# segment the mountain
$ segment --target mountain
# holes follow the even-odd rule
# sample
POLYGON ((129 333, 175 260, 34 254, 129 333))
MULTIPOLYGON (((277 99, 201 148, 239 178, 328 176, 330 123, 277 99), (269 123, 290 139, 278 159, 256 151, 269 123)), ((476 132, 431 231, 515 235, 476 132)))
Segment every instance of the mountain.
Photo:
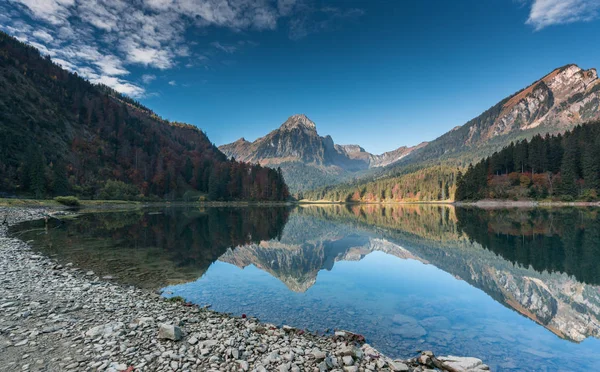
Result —
POLYGON ((463 125, 454 128, 442 136, 411 152, 397 161, 365 176, 342 185, 319 190, 303 195, 312 200, 317 199, 365 201, 365 195, 376 195, 368 201, 424 201, 453 199, 453 195, 443 192, 456 187, 456 169, 478 161, 519 140, 530 139, 537 135, 559 134, 571 129, 578 125, 600 120, 600 82, 596 69, 584 70, 572 64, 557 69, 527 87, 501 101, 487 111, 463 125), (433 185, 427 186, 428 190, 437 187, 440 192, 435 192, 433 199, 431 192, 420 193, 404 181, 407 175, 419 179, 430 173, 428 169, 435 166, 455 169, 451 175, 445 173, 439 177, 429 177, 433 185))
POLYGON ((166 198, 170 199, 207 197, 214 200, 235 199, 280 200, 287 198, 287 190, 280 173, 269 168, 230 161, 211 142, 205 134, 195 126, 163 120, 147 108, 105 86, 93 84, 53 63, 49 57, 42 57, 38 50, 19 41, 4 33, 0 33, 0 191, 39 198, 71 193, 86 198, 121 199, 166 198))
POLYGON ((223 145, 218 148, 230 158, 245 162, 256 163, 266 166, 281 168, 291 190, 296 191, 337 183, 342 180, 351 178, 357 173, 368 169, 389 165, 405 157, 413 151, 424 146, 424 144, 413 147, 402 147, 396 150, 380 155, 374 155, 367 152, 358 145, 336 145, 330 135, 323 137, 318 134, 316 126, 305 114, 290 116, 279 128, 252 142, 246 140, 242 138, 230 144, 223 145))
POLYGON ((561 133, 577 125, 600 118, 600 80, 595 69, 584 70, 572 64, 554 70, 528 87, 506 98, 479 116, 471 120, 462 126, 456 127, 430 143, 420 151, 407 158, 407 162, 420 162, 429 160, 452 159, 463 157, 465 161, 473 161, 500 149, 515 139, 531 138, 534 134, 561 133))
POLYGON ((410 154, 414 151, 426 146, 428 142, 424 142, 412 147, 403 146, 391 151, 379 155, 371 154, 358 145, 335 145, 337 150, 341 153, 344 153, 349 159, 361 160, 366 164, 368 168, 374 168, 385 167, 401 160, 410 154))

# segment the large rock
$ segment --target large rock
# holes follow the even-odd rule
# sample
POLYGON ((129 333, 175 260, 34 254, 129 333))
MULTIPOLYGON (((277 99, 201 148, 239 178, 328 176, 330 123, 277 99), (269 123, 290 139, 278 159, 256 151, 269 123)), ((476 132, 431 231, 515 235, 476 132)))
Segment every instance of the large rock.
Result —
POLYGON ((124 323, 120 322, 113 322, 91 328, 85 334, 86 336, 91 338, 102 337, 107 338, 119 335, 124 327, 124 323))
POLYGON ((183 338, 183 334, 182 330, 178 327, 170 324, 159 324, 159 328, 158 337, 160 339, 167 339, 175 341, 179 341, 183 338))
POLYGON ((401 314, 396 314, 393 318, 394 327, 391 330, 392 333, 408 339, 416 339, 425 336, 427 332, 417 321, 415 318, 401 314))
POLYGON ((409 371, 409 367, 404 363, 402 361, 396 360, 395 361, 391 361, 388 363, 391 370, 396 372, 400 372, 409 371))
POLYGON ((468 357, 444 356, 446 357, 438 357, 438 360, 458 371, 464 372, 468 372, 489 371, 489 367, 487 365, 483 364, 482 360, 476 358, 468 357))

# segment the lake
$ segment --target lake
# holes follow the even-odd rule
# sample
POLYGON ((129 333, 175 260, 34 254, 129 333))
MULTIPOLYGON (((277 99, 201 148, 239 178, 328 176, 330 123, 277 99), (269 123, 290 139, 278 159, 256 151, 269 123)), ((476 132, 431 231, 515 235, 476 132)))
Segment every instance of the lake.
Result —
POLYGON ((27 222, 11 229, 14 235, 31 242, 35 250, 129 285, 162 290, 165 296, 180 296, 199 305, 210 304, 215 311, 255 316, 264 321, 326 333, 340 328, 365 335, 367 342, 392 357, 412 358, 418 350, 432 350, 439 355, 449 354, 479 357, 494 370, 570 371, 595 370, 600 363, 600 210, 591 208, 517 209, 482 209, 424 205, 338 205, 330 206, 264 207, 179 207, 87 213, 61 221, 51 220, 47 228, 42 221, 27 222))

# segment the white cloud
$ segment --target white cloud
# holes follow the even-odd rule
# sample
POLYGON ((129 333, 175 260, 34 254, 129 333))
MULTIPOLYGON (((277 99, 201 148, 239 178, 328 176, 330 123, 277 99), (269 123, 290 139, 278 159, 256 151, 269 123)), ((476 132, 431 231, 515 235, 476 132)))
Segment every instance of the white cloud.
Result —
POLYGON ((121 93, 127 94, 132 97, 140 97, 144 95, 145 91, 143 88, 126 81, 120 79, 116 77, 104 76, 99 76, 101 77, 89 79, 94 83, 107 85, 112 88, 121 93))
POLYGON ((54 58, 53 61, 55 63, 67 70, 74 72, 77 70, 77 66, 69 62, 59 58, 54 58))
POLYGON ((237 49, 237 47, 232 45, 226 45, 219 42, 212 42, 211 45, 215 48, 230 54, 234 53, 237 49))
POLYGON ((599 16, 600 4, 600 0, 534 0, 531 9, 529 17, 526 23, 533 26, 536 30, 540 30, 546 27, 553 25, 563 24, 586 21, 591 21, 599 16))
POLYGON ((47 31, 43 30, 35 30, 32 35, 38 39, 44 42, 49 43, 53 41, 54 39, 47 31))
POLYGON ((129 63, 135 63, 157 68, 162 69, 166 69, 171 68, 174 64, 172 57, 168 50, 150 47, 145 47, 131 41, 123 50, 129 63))
MULTIPOLYGON (((307 21, 308 16, 316 12, 305 4, 314 0, 86 0, 0 0, 0 28, 37 47, 67 68, 96 82, 103 82, 124 94, 143 95, 143 88, 123 79, 129 73, 128 66, 137 65, 164 70, 172 68, 179 63, 188 67, 208 58, 199 52, 195 42, 186 40, 187 31, 191 28, 225 27, 239 33, 250 30, 275 30, 281 18, 301 18, 301 24, 290 22, 299 32, 290 32, 290 37, 297 38, 324 27, 321 23, 316 27, 307 21), (25 14, 37 22, 30 24, 23 22, 25 14), (308 33, 305 29, 313 27, 308 33)), ((248 41, 237 43, 213 42, 210 46, 231 55, 242 47, 257 45, 248 41)), ((330 14, 320 13, 326 18, 340 18, 341 11, 330 14)))
POLYGON ((167 83, 172 86, 176 86, 177 85, 176 81, 172 80, 167 83))
POLYGON ((149 84, 156 79, 156 75, 148 74, 143 74, 141 78, 144 84, 149 84))
POLYGON ((93 64, 99 67, 102 72, 106 75, 112 76, 117 75, 126 75, 130 72, 123 68, 122 63, 120 59, 113 55, 105 55, 94 61, 93 64))
POLYGON ((46 21, 54 25, 59 25, 67 22, 67 19, 70 13, 69 8, 73 6, 76 0, 17 0, 15 1, 21 3, 27 7, 35 17, 46 21))

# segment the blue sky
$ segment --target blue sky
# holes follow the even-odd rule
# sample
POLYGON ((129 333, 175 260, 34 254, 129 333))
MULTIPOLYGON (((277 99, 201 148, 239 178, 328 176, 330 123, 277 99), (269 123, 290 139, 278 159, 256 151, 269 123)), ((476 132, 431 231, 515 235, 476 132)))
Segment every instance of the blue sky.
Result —
POLYGON ((212 141, 219 145, 244 137, 252 140, 276 128, 291 114, 304 113, 316 122, 320 135, 330 134, 340 144, 358 143, 375 154, 432 139, 476 116, 506 96, 528 85, 553 69, 573 62, 584 68, 600 67, 600 20, 600 0, 433 0, 411 1, 373 0, 364 1, 266 0, 0 0, 0 29, 34 45, 65 67, 95 82, 106 84, 139 100, 165 118, 194 124, 206 131, 212 141))

